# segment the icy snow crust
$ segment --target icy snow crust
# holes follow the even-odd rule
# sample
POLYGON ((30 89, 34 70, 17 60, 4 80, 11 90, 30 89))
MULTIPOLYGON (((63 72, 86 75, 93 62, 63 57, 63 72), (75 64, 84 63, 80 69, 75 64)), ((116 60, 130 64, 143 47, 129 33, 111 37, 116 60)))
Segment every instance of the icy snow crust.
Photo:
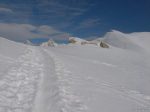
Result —
POLYGON ((35 47, 21 44, 10 41, 0 37, 0 108, 0 112, 150 112, 150 87, 149 89, 150 81, 150 43, 150 32, 125 34, 118 31, 113 31, 106 34, 103 39, 98 39, 94 41, 102 40, 109 44, 110 48, 106 49, 93 45, 80 45, 76 44, 66 45, 62 45, 55 47, 35 47))

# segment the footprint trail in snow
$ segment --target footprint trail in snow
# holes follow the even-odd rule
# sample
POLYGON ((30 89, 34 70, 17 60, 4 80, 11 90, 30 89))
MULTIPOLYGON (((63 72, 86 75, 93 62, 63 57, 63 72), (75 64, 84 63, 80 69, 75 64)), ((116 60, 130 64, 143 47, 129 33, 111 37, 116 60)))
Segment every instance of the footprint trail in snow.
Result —
POLYGON ((24 54, 17 60, 16 61, 15 65, 13 66, 3 78, 0 82, 0 112, 31 112, 34 104, 34 100, 36 95, 38 82, 42 73, 42 64, 40 64, 40 54, 36 48, 32 47, 28 47, 24 54), (37 54, 39 54, 38 56, 37 58, 37 54))
POLYGON ((53 53, 46 50, 44 51, 46 52, 53 58, 55 66, 55 69, 56 75, 58 79, 59 93, 59 97, 61 97, 60 101, 59 102, 61 108, 61 112, 86 112, 87 106, 83 104, 83 103, 78 96, 76 96, 73 92, 71 86, 70 88, 70 83, 74 80, 70 77, 71 73, 65 66, 57 56, 53 54, 53 53))

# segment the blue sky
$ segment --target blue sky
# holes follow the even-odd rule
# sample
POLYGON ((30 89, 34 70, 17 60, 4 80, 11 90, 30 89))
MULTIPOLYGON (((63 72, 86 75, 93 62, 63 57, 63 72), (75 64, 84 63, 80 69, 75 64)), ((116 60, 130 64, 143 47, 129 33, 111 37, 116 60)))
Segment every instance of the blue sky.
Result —
POLYGON ((23 41, 30 38, 52 38, 57 40, 61 40, 66 39, 70 36, 76 36, 82 38, 92 38, 99 37, 103 35, 107 32, 113 29, 128 33, 129 32, 146 32, 150 31, 150 0, 0 0, 0 36, 6 37, 6 38, 18 41, 23 41))

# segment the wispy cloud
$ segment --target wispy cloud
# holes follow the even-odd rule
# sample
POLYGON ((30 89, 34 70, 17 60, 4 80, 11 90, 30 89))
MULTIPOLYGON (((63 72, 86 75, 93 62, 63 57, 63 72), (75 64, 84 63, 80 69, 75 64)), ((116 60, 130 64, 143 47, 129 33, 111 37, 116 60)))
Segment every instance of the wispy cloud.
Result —
POLYGON ((37 2, 38 8, 38 9, 51 14, 51 15, 48 16, 64 17, 71 18, 81 15, 88 10, 88 6, 87 1, 83 0, 79 2, 80 1, 76 0, 76 2, 73 1, 75 0, 69 0, 71 1, 66 0, 64 3, 62 0, 41 0, 43 1, 39 1, 37 2))
POLYGON ((83 21, 77 26, 77 29, 83 29, 92 28, 97 26, 101 24, 101 23, 100 19, 87 19, 83 21))
POLYGON ((19 41, 23 41, 21 42, 28 40, 26 39, 37 38, 52 38, 62 40, 68 38, 69 34, 59 31, 51 27, 46 25, 36 26, 29 24, 23 24, 9 23, 11 24, 5 23, 0 23, 0 36, 7 38, 11 40, 19 41))
POLYGON ((90 6, 91 5, 87 2, 90 0, 31 0, 23 1, 15 0, 14 2, 10 2, 10 4, 5 4, 1 5, 0 3, 0 7, 3 6, 10 8, 11 9, 0 9, 4 12, 14 12, 16 13, 12 16, 4 16, 0 18, 2 18, 1 21, 3 20, 4 22, 21 23, 40 24, 45 24, 53 26, 62 29, 60 28, 65 28, 71 25, 72 21, 81 16, 87 11, 89 10, 90 6), (63 24, 64 23, 66 24, 63 24))
POLYGON ((12 9, 1 7, 0 8, 0 13, 6 14, 8 13, 11 14, 9 13, 14 13, 12 9))

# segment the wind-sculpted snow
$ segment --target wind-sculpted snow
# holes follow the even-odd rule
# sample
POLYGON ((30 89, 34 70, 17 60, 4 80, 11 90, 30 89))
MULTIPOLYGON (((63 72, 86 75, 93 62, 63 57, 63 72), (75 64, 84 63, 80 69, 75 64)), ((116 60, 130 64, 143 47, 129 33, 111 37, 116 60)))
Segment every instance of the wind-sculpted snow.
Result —
POLYGON ((37 91, 37 87, 38 81, 42 72, 42 66, 40 63, 39 55, 37 58, 36 55, 39 54, 36 49, 37 48, 32 48, 28 47, 24 54, 16 60, 15 63, 12 68, 10 68, 6 74, 0 81, 0 112, 31 112, 34 102, 35 96, 37 91))

